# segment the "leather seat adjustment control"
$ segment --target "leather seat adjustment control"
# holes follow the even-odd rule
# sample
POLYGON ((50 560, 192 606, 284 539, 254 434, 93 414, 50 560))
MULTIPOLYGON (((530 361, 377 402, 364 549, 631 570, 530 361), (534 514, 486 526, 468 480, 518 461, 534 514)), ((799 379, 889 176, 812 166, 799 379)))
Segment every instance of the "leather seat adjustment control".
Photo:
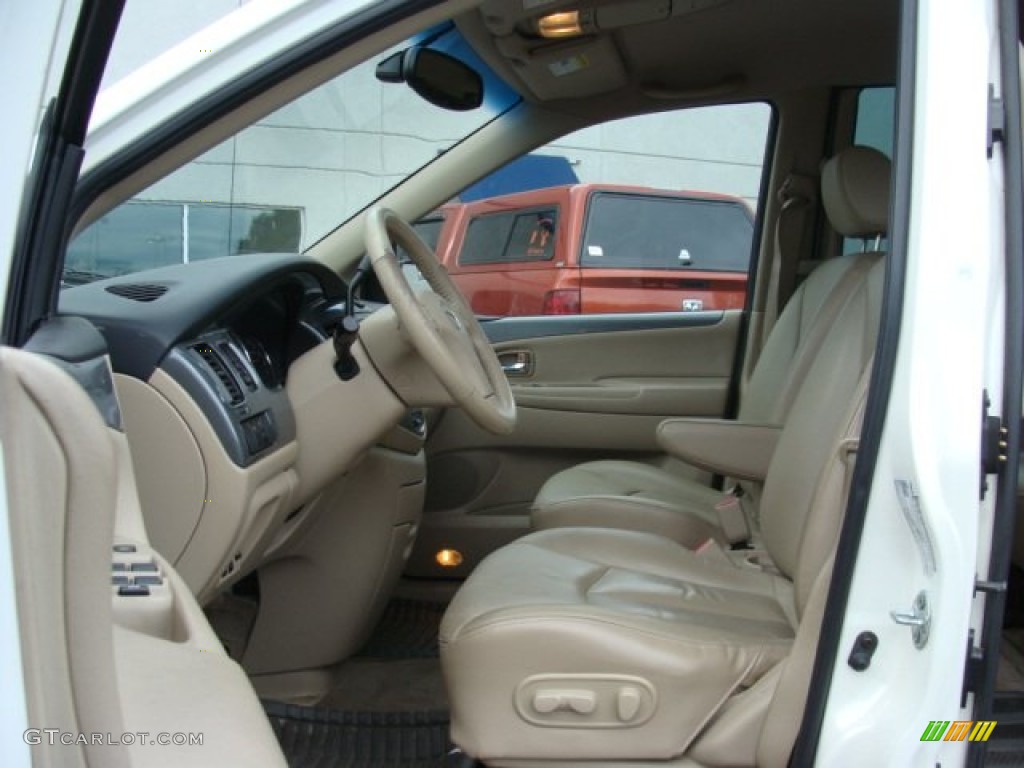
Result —
POLYGON ((597 702, 596 696, 593 692, 584 690, 570 690, 538 689, 533 698, 533 709, 540 714, 546 714, 560 710, 575 712, 579 714, 590 714, 594 712, 597 702))
POLYGON ((657 706, 656 692, 652 684, 643 678, 623 675, 579 674, 548 674, 532 676, 522 681, 516 690, 515 705, 518 714, 525 721, 546 727, 601 728, 626 728, 640 726, 651 718, 657 706))

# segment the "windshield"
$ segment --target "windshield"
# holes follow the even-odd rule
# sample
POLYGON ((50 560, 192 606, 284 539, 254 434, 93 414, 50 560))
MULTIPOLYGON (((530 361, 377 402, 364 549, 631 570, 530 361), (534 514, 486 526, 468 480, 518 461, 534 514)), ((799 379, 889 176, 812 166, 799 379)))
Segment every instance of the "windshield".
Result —
POLYGON ((454 145, 514 104, 519 98, 479 61, 450 23, 423 34, 348 71, 262 119, 107 213, 80 232, 68 246, 64 274, 64 287, 163 266, 237 255, 304 250, 454 145), (381 83, 374 74, 378 62, 418 41, 463 60, 479 72, 485 82, 484 104, 471 112, 452 112, 430 105, 409 88, 381 83))

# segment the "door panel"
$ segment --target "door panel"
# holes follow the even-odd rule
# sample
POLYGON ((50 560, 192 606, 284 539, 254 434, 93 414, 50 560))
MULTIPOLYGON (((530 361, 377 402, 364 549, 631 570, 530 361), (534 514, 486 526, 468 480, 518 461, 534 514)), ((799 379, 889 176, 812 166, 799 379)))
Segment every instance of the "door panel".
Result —
MULTIPOLYGON (((194 597, 173 566, 151 547, 143 522, 128 442, 103 335, 88 321, 74 317, 56 317, 37 329, 23 350, 0 347, 0 442, 18 447, 7 475, 13 551, 23 636, 34 639, 23 646, 29 711, 35 713, 34 723, 80 733, 199 733, 212 723, 224 726, 198 743, 192 740, 162 742, 160 765, 223 765, 225 755, 234 755, 246 766, 285 766, 283 754, 248 678, 229 657, 194 597)), ((65 744, 61 759, 46 759, 46 741, 36 745, 34 765, 128 766, 154 763, 116 742, 91 740, 79 750, 65 744)))
POLYGON ((530 376, 515 379, 515 393, 520 407, 572 412, 665 416, 672 415, 719 416, 724 410, 740 313, 723 314, 714 325, 634 331, 591 333, 502 342, 494 346, 498 354, 521 353, 530 361, 530 376))
POLYGON ((434 420, 426 447, 428 489, 422 530, 406 574, 416 577, 465 576, 484 554, 529 531, 529 508, 542 483, 554 473, 584 461, 600 458, 630 458, 661 463, 671 461, 659 453, 654 432, 662 419, 673 416, 723 416, 742 313, 734 312, 581 317, 515 318, 484 323, 502 361, 524 363, 525 374, 511 376, 519 408, 517 427, 510 435, 493 435, 480 429, 458 409, 449 409, 434 420), (457 548, 464 558, 456 568, 440 568, 433 555, 442 548, 457 548))

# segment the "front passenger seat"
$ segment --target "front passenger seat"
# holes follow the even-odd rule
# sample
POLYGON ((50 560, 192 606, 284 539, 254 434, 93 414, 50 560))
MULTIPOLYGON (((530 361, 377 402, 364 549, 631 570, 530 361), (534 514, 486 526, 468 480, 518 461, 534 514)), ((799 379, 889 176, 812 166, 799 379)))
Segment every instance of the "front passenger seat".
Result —
POLYGON ((478 565, 451 602, 441 625, 441 658, 451 704, 451 740, 468 754, 490 765, 606 765, 612 760, 654 765, 684 756, 701 765, 785 767, 802 714, 863 412, 876 339, 884 281, 884 262, 878 262, 843 304, 798 392, 769 467, 760 504, 764 553, 713 548, 699 553, 651 533, 595 528, 571 528, 534 532, 491 554, 478 565))
MULTIPOLYGON (((778 429, 785 422, 797 390, 845 300, 862 284, 868 271, 883 255, 878 252, 867 252, 826 260, 799 286, 772 329, 745 392, 736 422, 713 420, 668 420, 659 427, 659 443, 671 454, 710 471, 745 480, 745 487, 757 493, 778 429), (736 452, 745 446, 749 452, 759 450, 756 441, 769 446, 763 458, 754 455, 756 470, 747 473, 736 452), (720 456, 714 456, 713 438, 721 445, 720 456), (736 423, 751 425, 753 429, 741 432, 736 423)), ((742 517, 726 519, 721 511, 722 493, 671 471, 639 461, 588 461, 553 475, 541 488, 532 506, 532 525, 537 530, 581 525, 653 532, 695 549, 706 540, 739 541, 749 539, 753 526, 742 517)), ((845 237, 867 239, 884 237, 888 228, 890 165, 888 157, 871 148, 854 146, 838 153, 824 165, 821 181, 822 200, 833 229, 845 237)))

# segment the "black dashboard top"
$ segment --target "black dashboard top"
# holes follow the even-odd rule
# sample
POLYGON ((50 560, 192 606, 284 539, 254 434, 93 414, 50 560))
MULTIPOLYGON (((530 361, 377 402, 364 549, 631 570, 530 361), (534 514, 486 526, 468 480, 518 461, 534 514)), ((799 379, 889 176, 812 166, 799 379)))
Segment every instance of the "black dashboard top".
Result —
MULTIPOLYGON (((175 345, 198 336, 215 325, 231 326, 234 322, 250 326, 263 312, 252 309, 256 303, 277 291, 284 296, 299 296, 298 306, 291 300, 276 299, 267 305, 282 311, 281 304, 289 304, 288 313, 299 313, 313 305, 328 307, 344 300, 347 286, 339 276, 321 263, 295 254, 254 254, 229 257, 168 267, 102 280, 62 290, 58 308, 61 315, 85 317, 98 327, 106 339, 115 371, 146 380, 175 345)), ((279 319, 295 321, 297 317, 279 319)))

